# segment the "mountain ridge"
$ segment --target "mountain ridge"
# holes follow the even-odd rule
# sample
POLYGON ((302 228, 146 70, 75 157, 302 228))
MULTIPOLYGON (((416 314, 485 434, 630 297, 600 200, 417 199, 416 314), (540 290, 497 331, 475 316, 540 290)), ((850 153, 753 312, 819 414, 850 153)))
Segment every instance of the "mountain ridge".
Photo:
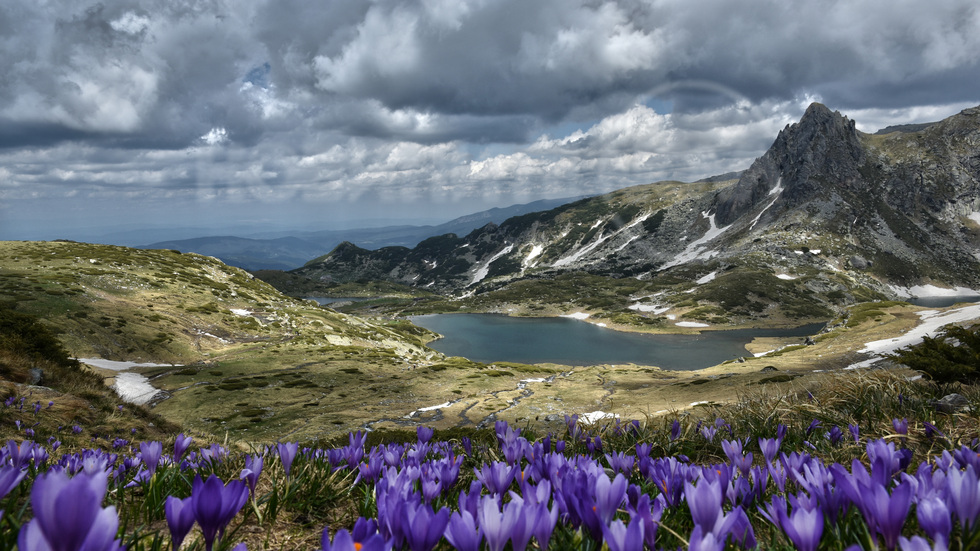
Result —
POLYGON ((522 204, 494 208, 462 216, 438 225, 396 225, 377 227, 316 231, 279 232, 276 237, 245 237, 233 235, 218 235, 160 241, 139 247, 146 249, 172 249, 212 256, 228 264, 250 270, 290 270, 301 266, 331 250, 344 241, 355 241, 368 248, 378 248, 386 246, 400 246, 413 247, 430 236, 451 233, 467 233, 488 223, 499 222, 516 215, 546 209, 580 199, 580 197, 544 199, 522 204))
MULTIPOLYGON (((854 121, 815 102, 797 123, 785 126, 770 148, 734 181, 689 183, 667 182, 637 186, 538 213, 531 213, 480 228, 462 237, 454 234, 432 237, 413 248, 384 248, 369 252, 350 243, 293 272, 320 281, 383 279, 458 297, 470 297, 528 280, 550 280, 561 274, 580 272, 616 279, 627 277, 653 282, 674 274, 687 285, 709 273, 766 274, 770 286, 787 286, 786 292, 813 295, 813 304, 826 312, 865 296, 895 297, 895 288, 923 284, 980 289, 980 165, 980 108, 969 109, 918 131, 873 135, 859 132, 854 121)), ((753 295, 767 291, 757 286, 729 291, 753 295)), ((722 285, 722 277, 699 286, 705 290, 722 285)), ((780 305, 772 298, 761 301, 767 310, 780 305)), ((718 306, 723 300, 716 298, 698 306, 718 306)))

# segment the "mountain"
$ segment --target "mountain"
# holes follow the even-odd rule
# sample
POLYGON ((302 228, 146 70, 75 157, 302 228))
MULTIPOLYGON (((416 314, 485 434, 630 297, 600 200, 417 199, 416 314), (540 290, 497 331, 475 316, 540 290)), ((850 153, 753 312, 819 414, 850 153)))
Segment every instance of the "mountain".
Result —
POLYGON ((439 225, 396 225, 380 227, 298 232, 277 232, 275 237, 212 236, 160 241, 141 247, 147 249, 172 249, 215 257, 228 264, 250 270, 288 270, 301 266, 311 259, 322 255, 344 241, 353 241, 371 249, 387 246, 414 246, 429 236, 450 233, 467 233, 488 223, 499 223, 510 217, 530 212, 549 209, 581 197, 558 199, 548 199, 501 208, 495 208, 463 216, 439 225))
MULTIPOLYGON (((910 128, 879 135, 862 134, 849 119, 815 102, 798 122, 783 128, 768 151, 734 180, 693 183, 667 182, 639 186, 487 225, 465 235, 449 234, 424 240, 414 247, 384 247, 371 252, 348 241, 293 273, 320 281, 388 280, 460 297, 514 297, 507 289, 544 289, 571 274, 587 274, 625 292, 604 309, 626 313, 672 310, 676 315, 711 312, 718 321, 820 317, 849 302, 896 295, 896 288, 923 284, 980 288, 980 108, 970 109, 916 131, 910 128)), ((567 299, 587 299, 586 292, 549 301, 551 307, 568 309, 567 299)))

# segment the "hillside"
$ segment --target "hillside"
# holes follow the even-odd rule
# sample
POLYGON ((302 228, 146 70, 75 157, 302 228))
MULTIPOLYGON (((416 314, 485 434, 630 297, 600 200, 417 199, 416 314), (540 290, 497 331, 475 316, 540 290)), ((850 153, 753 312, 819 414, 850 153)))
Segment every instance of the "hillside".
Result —
POLYGON ((271 236, 259 234, 246 237, 232 236, 209 236, 161 241, 142 247, 149 249, 173 249, 216 257, 227 264, 250 270, 288 270, 302 266, 312 258, 320 256, 345 241, 355 241, 368 248, 377 248, 387 246, 414 246, 431 235, 468 232, 490 223, 500 222, 513 216, 548 209, 579 198, 547 199, 500 208, 494 208, 462 216, 438 225, 405 225, 314 231, 278 232, 271 236))
POLYGON ((907 296, 904 290, 917 286, 980 288, 980 108, 969 109, 936 124, 879 135, 860 134, 851 120, 814 103, 798 123, 786 126, 766 153, 735 180, 693 183, 667 182, 635 187, 483 227, 462 237, 454 234, 431 237, 414 248, 390 247, 369 251, 347 242, 292 273, 325 283, 380 279, 434 291, 454 300, 429 306, 433 310, 471 309, 532 314, 589 311, 623 327, 664 329, 683 319, 715 326, 794 323, 814 319, 828 319, 847 305, 867 300, 907 296))

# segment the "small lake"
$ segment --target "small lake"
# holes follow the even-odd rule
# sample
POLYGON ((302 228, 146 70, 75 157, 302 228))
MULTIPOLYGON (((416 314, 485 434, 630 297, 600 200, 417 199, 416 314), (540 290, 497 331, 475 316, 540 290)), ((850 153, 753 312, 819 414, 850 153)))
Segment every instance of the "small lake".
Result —
POLYGON ((524 363, 555 363, 567 365, 587 365, 632 363, 657 366, 668 370, 690 370, 699 369, 751 354, 744 347, 756 337, 803 337, 817 334, 825 324, 820 323, 789 329, 747 329, 707 331, 699 335, 676 335, 628 333, 600 327, 590 323, 566 318, 523 318, 492 314, 434 314, 410 317, 412 323, 444 335, 443 339, 429 343, 429 347, 450 356, 462 356, 478 362, 508 361, 524 363))
POLYGON ((936 296, 914 297, 902 299, 914 305, 931 308, 942 308, 951 306, 958 303, 965 303, 980 302, 980 295, 960 295, 956 296, 936 296))

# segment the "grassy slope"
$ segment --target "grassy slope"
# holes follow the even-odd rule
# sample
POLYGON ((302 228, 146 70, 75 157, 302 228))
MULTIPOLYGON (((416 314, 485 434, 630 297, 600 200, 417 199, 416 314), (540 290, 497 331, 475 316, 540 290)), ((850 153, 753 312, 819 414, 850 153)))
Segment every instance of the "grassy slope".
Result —
POLYGON ((15 298, 18 309, 38 314, 79 357, 97 353, 109 358, 180 363, 184 366, 141 369, 168 396, 152 410, 192 431, 257 442, 286 439, 305 440, 325 439, 365 426, 376 429, 408 427, 423 424, 444 428, 481 426, 499 418, 545 426, 567 414, 603 410, 631 417, 689 408, 693 402, 726 403, 761 388, 785 394, 826 377, 815 370, 835 370, 861 358, 853 352, 869 341, 899 334, 916 323, 915 308, 896 304, 873 316, 851 316, 856 322, 820 337, 817 344, 696 372, 667 372, 648 366, 621 365, 574 368, 552 365, 480 364, 459 358, 446 358, 420 346, 432 336, 407 322, 347 316, 284 296, 242 272, 201 256, 66 243, 0 243, 0 281, 5 295, 15 298), (233 315, 231 308, 253 310, 254 316, 233 315), (521 383, 522 379, 552 378, 549 382, 521 383), (779 374, 761 372, 765 366, 777 367, 779 374), (416 410, 447 403, 451 405, 427 411, 416 410))

